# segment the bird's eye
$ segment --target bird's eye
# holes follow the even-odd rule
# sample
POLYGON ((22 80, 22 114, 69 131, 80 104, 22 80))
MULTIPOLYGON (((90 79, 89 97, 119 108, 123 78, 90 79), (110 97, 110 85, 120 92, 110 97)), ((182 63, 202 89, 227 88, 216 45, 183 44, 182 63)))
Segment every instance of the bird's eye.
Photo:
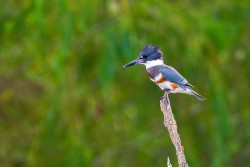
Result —
POLYGON ((141 57, 140 55, 140 59, 143 59, 148 57, 146 55, 142 55, 141 57))

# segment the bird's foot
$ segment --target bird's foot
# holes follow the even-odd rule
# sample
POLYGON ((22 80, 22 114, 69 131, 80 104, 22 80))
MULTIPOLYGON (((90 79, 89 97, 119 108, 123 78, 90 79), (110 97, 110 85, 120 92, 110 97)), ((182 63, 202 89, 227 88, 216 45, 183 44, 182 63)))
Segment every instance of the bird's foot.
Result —
POLYGON ((165 98, 166 98, 165 95, 166 93, 167 95, 170 91, 170 89, 164 89, 164 94, 160 99, 161 100, 165 98))
POLYGON ((169 94, 170 93, 170 89, 164 89, 164 95, 165 93, 169 94))

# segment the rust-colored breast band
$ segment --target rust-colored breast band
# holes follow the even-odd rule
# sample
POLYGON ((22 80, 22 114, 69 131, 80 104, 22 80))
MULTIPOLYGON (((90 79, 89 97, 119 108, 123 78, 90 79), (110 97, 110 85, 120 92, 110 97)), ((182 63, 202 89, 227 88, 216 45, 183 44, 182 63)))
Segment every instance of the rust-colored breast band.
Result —
POLYGON ((173 88, 174 89, 178 88, 180 86, 178 84, 171 82, 171 85, 173 88))
POLYGON ((159 80, 154 83, 160 84, 158 83, 162 83, 166 81, 168 81, 162 76, 159 80))

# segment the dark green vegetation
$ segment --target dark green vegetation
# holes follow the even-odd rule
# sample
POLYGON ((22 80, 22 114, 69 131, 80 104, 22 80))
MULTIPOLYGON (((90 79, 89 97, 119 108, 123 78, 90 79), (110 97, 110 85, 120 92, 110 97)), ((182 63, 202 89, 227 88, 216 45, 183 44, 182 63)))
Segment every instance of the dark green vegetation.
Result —
POLYGON ((250 163, 250 87, 250 6, 247 0, 238 1, 228 0, 167 2, 155 0, 139 1, 122 0, 118 1, 87 0, 79 1, 36 1, 9 1, 1 2, 0 13, 0 165, 8 167, 73 167, 84 166, 103 167, 158 166, 165 167, 168 155, 174 166, 178 166, 175 151, 168 134, 163 125, 163 116, 160 110, 159 101, 162 94, 161 90, 149 80, 143 66, 137 66, 126 69, 121 67, 126 63, 136 58, 140 50, 148 43, 160 45, 163 51, 165 62, 175 67, 189 82, 195 86, 195 90, 209 100, 201 102, 188 95, 169 95, 184 147, 186 156, 190 166, 232 167, 237 166, 247 167, 250 163))

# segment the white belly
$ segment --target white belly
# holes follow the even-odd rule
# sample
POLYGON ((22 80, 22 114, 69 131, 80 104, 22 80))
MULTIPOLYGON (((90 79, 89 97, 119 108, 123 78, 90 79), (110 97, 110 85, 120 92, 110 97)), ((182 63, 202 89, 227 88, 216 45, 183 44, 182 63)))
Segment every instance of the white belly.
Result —
POLYGON ((158 83, 162 78, 163 76, 160 72, 154 79, 150 78, 151 80, 152 81, 158 85, 162 90, 169 90, 170 93, 188 93, 192 92, 188 89, 184 89, 181 87, 174 88, 171 84, 171 82, 167 81, 162 82, 158 83))
POLYGON ((158 83, 157 85, 163 90, 173 90, 173 87, 171 86, 171 82, 165 81, 167 82, 158 83))
POLYGON ((182 88, 183 87, 173 88, 173 85, 172 87, 171 82, 166 81, 158 84, 157 85, 163 90, 169 90, 170 93, 184 93, 188 94, 192 92, 188 89, 182 88))

